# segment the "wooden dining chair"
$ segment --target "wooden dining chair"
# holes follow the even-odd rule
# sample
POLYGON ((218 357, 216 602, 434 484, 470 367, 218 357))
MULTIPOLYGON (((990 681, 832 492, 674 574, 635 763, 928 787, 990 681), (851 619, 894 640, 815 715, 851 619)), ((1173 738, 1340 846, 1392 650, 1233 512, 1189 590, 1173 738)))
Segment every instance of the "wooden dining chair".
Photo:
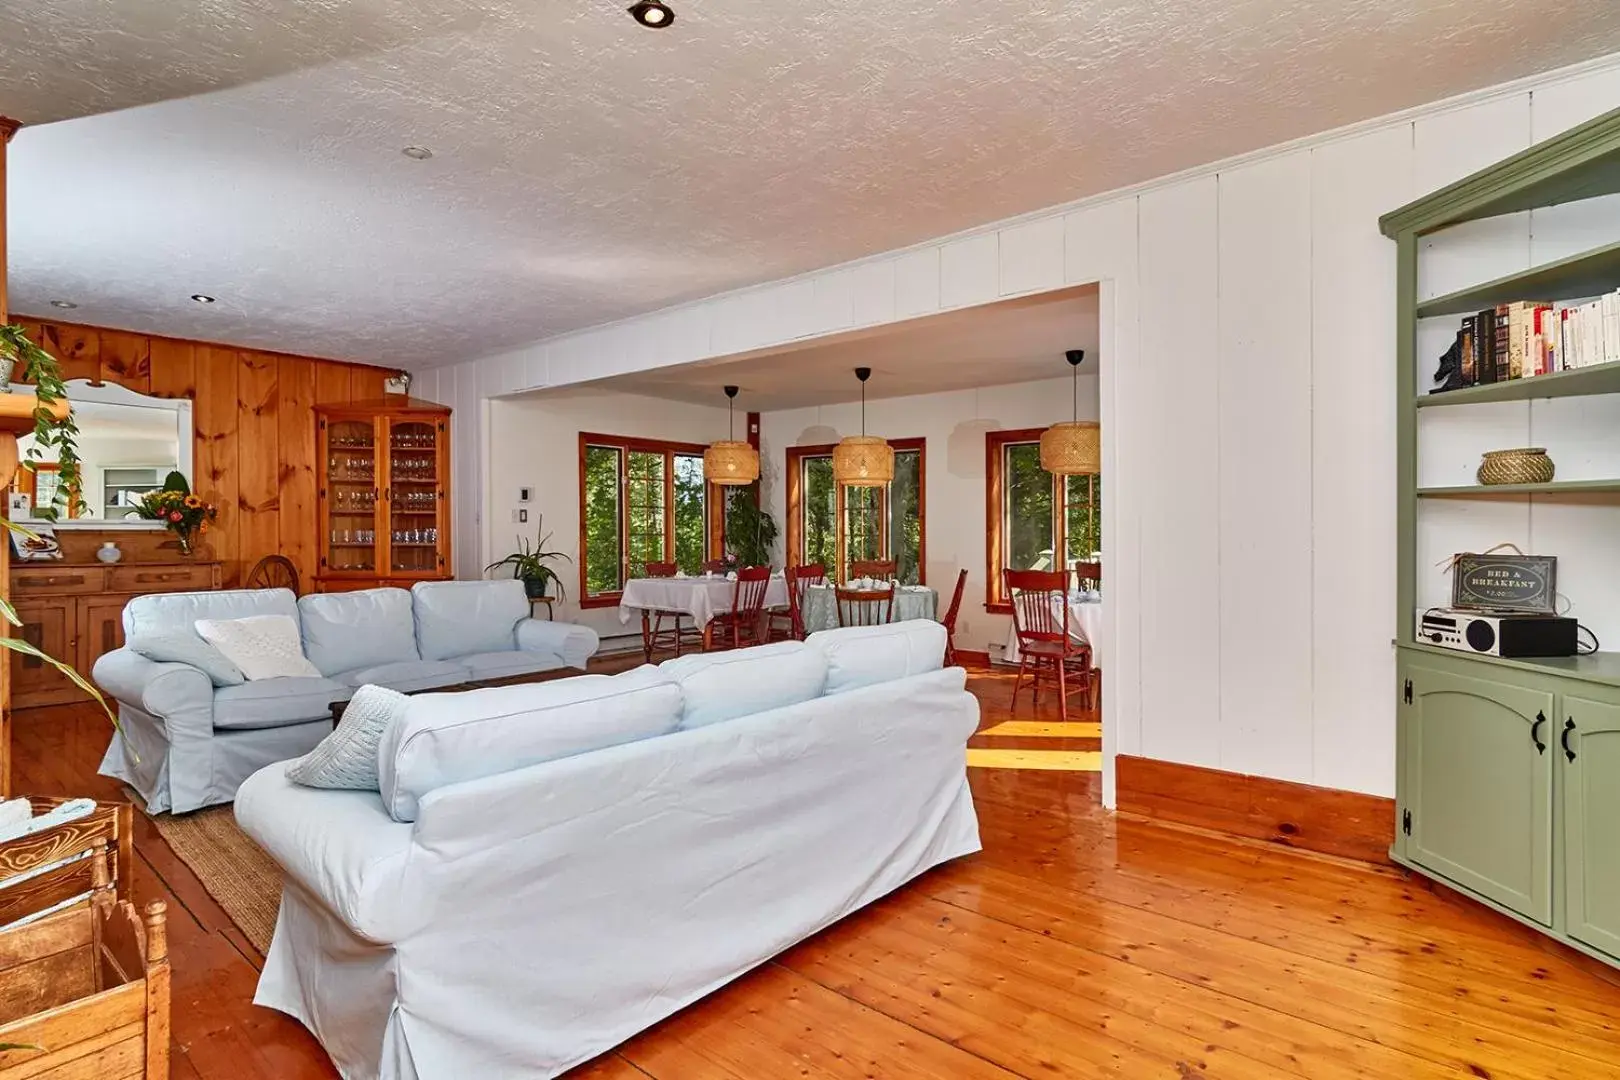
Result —
MULTIPOLYGON (((683 620, 688 618, 681 612, 663 611, 651 611, 643 609, 641 614, 644 657, 649 664, 659 651, 668 651, 679 657, 685 645, 701 646, 702 634, 689 623, 683 626, 683 620)), ((674 578, 678 571, 678 564, 674 562, 650 562, 645 563, 644 576, 648 578, 674 578)))
POLYGON ((710 623, 708 640, 710 649, 736 648, 766 643, 764 602, 771 574, 769 566, 743 567, 738 570, 731 610, 716 614, 710 623))
POLYGON ((840 587, 835 591, 839 627, 884 625, 892 621, 895 587, 892 581, 884 585, 863 589, 840 587))
POLYGON ((1012 696, 1014 708, 1026 670, 1031 673, 1032 703, 1037 706, 1041 672, 1049 667, 1058 684, 1060 720, 1067 721, 1067 676, 1072 673, 1081 676, 1086 697, 1086 708, 1091 709, 1090 645, 1074 641, 1070 633, 1067 574, 1061 571, 1019 570, 1003 570, 1003 593, 1010 598, 1015 634, 1020 653, 1020 664, 1012 696))
POLYGON ((1080 562, 1073 564, 1072 569, 1077 588, 1084 589, 1101 589, 1102 570, 1100 562, 1080 562))
POLYGON ((951 601, 942 622, 947 634, 944 660, 945 666, 953 666, 957 663, 954 647, 954 633, 964 594, 968 572, 965 568, 960 570, 951 601))
POLYGON ((803 617, 803 607, 805 592, 811 586, 824 584, 826 576, 825 567, 819 564, 808 564, 800 567, 789 566, 785 572, 785 579, 788 602, 787 611, 771 611, 768 616, 768 635, 770 640, 802 640, 808 635, 803 617))
POLYGON ((896 577, 897 563, 893 560, 853 560, 850 565, 850 579, 857 579, 871 578, 877 580, 892 580, 896 577))
POLYGON ((713 559, 705 561, 702 565, 702 569, 704 573, 712 573, 725 574, 731 571, 734 567, 724 559, 713 559))

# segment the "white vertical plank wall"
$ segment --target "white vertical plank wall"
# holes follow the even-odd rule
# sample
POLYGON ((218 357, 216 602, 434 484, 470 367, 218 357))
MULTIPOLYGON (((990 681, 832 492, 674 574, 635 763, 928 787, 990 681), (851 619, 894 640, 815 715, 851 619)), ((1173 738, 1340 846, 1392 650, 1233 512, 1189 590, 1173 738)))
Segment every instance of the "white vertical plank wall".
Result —
MULTIPOLYGON (((458 571, 472 572, 488 546, 479 533, 487 465, 479 432, 483 398, 707 359, 1088 282, 1103 282, 1101 409, 1105 431, 1105 539, 1112 645, 1105 700, 1105 756, 1125 752, 1385 795, 1393 793, 1394 703, 1390 690, 1394 543, 1393 246, 1377 234, 1377 214, 1620 103, 1620 59, 1610 57, 892 253, 578 332, 423 377, 456 411, 458 571)), ((1620 236, 1620 211, 1608 202, 1471 225, 1423 250, 1421 286, 1430 295, 1620 236)), ((1422 518, 1424 554, 1511 538, 1561 545, 1582 614, 1620 639, 1620 589, 1574 568, 1588 563, 1579 520, 1614 512, 1603 506, 1530 507, 1525 503, 1454 504, 1422 518)), ((1587 438, 1594 425, 1619 419, 1606 404, 1564 415, 1525 405, 1496 419, 1424 419, 1433 468, 1466 474, 1490 439, 1542 439, 1573 469, 1620 475, 1587 438)), ((1420 366, 1432 367, 1456 326, 1437 319, 1420 331, 1420 366)))

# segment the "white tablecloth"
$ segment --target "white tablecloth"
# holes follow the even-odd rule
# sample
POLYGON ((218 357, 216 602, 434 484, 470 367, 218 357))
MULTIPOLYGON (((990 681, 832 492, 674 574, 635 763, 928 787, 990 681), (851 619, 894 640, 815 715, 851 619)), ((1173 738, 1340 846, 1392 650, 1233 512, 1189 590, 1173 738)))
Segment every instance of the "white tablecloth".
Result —
MULTIPOLYGON (((710 577, 640 578, 628 580, 623 590, 619 612, 622 623, 629 623, 646 610, 673 612, 689 615, 700 630, 717 614, 732 611, 737 583, 720 576, 710 577)), ((786 607, 788 601, 785 580, 782 575, 774 575, 767 584, 764 608, 786 607)))
MULTIPOLYGON (((1104 643, 1102 639, 1103 605, 1102 600, 1092 600, 1072 594, 1068 598, 1070 636, 1075 642, 1090 643, 1093 667, 1100 669, 1104 667, 1104 643)), ((1008 663, 1018 664, 1021 657, 1015 631, 1010 627, 1007 642, 1003 656, 1008 663)))
MULTIPOLYGON (((802 616, 807 634, 839 626, 836 604, 835 589, 831 586, 810 586, 805 589, 802 616)), ((891 621, 897 622, 915 619, 937 619, 937 592, 925 586, 901 586, 896 589, 891 621)))

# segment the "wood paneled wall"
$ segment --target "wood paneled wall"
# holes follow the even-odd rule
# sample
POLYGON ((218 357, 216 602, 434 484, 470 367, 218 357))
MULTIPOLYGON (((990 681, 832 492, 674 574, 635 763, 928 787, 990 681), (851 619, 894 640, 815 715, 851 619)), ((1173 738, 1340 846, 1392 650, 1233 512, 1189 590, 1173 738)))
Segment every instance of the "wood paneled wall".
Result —
POLYGON ((304 583, 312 582, 317 566, 314 404, 382 399, 389 369, 71 324, 18 317, 35 341, 61 361, 65 378, 116 382, 138 391, 164 397, 191 397, 194 402, 194 490, 219 506, 219 519, 206 538, 222 564, 226 587, 240 584, 244 573, 263 555, 281 553, 293 560, 304 583))

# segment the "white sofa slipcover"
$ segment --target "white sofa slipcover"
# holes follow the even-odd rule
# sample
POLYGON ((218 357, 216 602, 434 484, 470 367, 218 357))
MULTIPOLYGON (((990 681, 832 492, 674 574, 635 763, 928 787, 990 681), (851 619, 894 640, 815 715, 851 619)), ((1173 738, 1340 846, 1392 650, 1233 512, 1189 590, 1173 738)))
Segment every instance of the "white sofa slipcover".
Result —
POLYGON ((394 821, 376 792, 317 791, 293 785, 278 764, 244 782, 235 805, 238 821, 286 870, 288 883, 255 1001, 297 1017, 317 1035, 347 1080, 549 1079, 615 1045, 937 864, 980 849, 963 748, 978 724, 978 707, 959 668, 938 670, 945 638, 939 629, 935 669, 748 715, 530 766, 446 784, 423 794, 415 822, 394 821))
POLYGON ((521 581, 419 583, 410 591, 388 588, 295 597, 286 589, 159 594, 137 597, 127 604, 122 617, 128 640, 152 633, 195 635, 195 621, 269 614, 287 615, 299 622, 304 651, 322 677, 266 679, 217 689, 201 670, 183 664, 154 662, 126 647, 104 654, 93 667, 94 680, 118 703, 121 732, 115 732, 99 771, 134 786, 150 812, 184 812, 232 800, 241 781, 265 765, 307 754, 331 729, 331 703, 348 699, 359 686, 370 683, 406 692, 585 665, 599 644, 595 632, 582 626, 531 619, 521 581), (423 658, 417 642, 422 634, 436 641, 463 640, 463 653, 423 658))

